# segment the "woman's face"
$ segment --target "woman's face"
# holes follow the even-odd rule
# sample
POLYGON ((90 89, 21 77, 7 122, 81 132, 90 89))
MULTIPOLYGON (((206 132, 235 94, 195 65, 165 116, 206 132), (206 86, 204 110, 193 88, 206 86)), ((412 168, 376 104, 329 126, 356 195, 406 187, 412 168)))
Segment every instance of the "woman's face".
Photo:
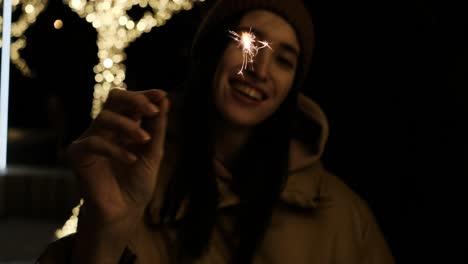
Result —
POLYGON ((231 29, 239 33, 243 31, 250 31, 255 34, 257 40, 266 41, 270 44, 271 49, 267 48, 260 49, 252 64, 241 74, 237 74, 243 65, 243 56, 242 49, 236 41, 231 41, 225 50, 216 69, 213 83, 214 95, 214 102, 224 121, 231 125, 249 128, 255 126, 269 117, 275 112, 291 90, 295 77, 300 47, 293 27, 278 15, 268 11, 258 10, 246 13, 241 19, 237 29, 231 29))

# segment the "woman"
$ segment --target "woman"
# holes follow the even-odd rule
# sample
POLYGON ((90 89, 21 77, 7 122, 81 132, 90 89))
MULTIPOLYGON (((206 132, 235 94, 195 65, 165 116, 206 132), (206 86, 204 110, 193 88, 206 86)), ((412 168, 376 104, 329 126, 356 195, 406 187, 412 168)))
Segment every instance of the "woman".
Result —
POLYGON ((300 0, 263 0, 222 0, 217 2, 201 26, 194 42, 192 53, 192 73, 181 95, 152 90, 138 92, 113 90, 101 112, 87 131, 68 148, 72 164, 82 188, 85 201, 81 211, 77 233, 52 243, 39 259, 39 263, 268 263, 393 263, 392 256, 367 204, 339 180, 322 167, 320 161, 328 131, 325 116, 315 103, 299 93, 310 63, 314 38, 312 20, 300 0), (269 45, 259 49, 253 61, 244 68, 244 57, 238 42, 229 37, 229 29, 238 34, 253 33, 258 41, 267 41, 269 45))

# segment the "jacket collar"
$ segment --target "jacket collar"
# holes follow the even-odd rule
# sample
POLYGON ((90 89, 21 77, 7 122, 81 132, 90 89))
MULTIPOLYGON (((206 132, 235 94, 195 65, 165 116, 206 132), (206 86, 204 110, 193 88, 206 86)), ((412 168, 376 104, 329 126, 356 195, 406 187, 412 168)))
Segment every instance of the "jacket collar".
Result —
MULTIPOLYGON (((320 179, 322 166, 319 162, 293 171, 290 170, 285 186, 280 196, 280 201, 292 206, 307 209, 311 209, 316 207, 318 198, 320 194, 320 179)), ((219 208, 223 208, 236 205, 240 202, 238 196, 230 189, 232 177, 230 173, 217 159, 215 162, 215 168, 220 196, 219 208)))
MULTIPOLYGON (((325 115, 318 104, 303 94, 299 94, 298 101, 298 111, 295 129, 302 134, 316 135, 310 141, 306 142, 299 137, 292 137, 290 144, 290 152, 289 174, 284 188, 280 196, 281 201, 293 206, 303 208, 316 208, 320 190, 320 180, 324 170, 320 160, 323 153, 329 132, 328 122, 325 115), (309 131, 311 123, 315 125, 313 129, 319 131, 309 131)), ((232 175, 219 160, 214 160, 215 173, 218 179, 218 185, 220 192, 220 208, 235 205, 239 203, 239 199, 229 188, 229 184, 232 179, 232 175)))
MULTIPOLYGON (((321 178, 323 174, 323 167, 320 162, 316 162, 300 169, 290 170, 290 172, 284 188, 280 196, 280 201, 289 206, 296 208, 309 209, 313 209, 317 207, 321 191, 321 178)), ((215 159, 214 163, 219 194, 219 200, 218 209, 220 209, 237 206, 240 202, 239 197, 232 191, 231 186, 232 175, 224 166, 221 162, 215 159)), ((183 218, 187 209, 187 203, 183 202, 176 215, 176 220, 179 220, 183 218)))
MULTIPOLYGON (((290 144, 290 155, 289 174, 284 188, 280 196, 280 201, 293 207, 307 209, 312 209, 318 207, 318 200, 321 193, 321 180, 325 170, 322 165, 320 159, 324 150, 328 135, 328 123, 325 115, 319 106, 312 100, 304 95, 300 94, 298 98, 298 111, 295 129, 298 135, 304 135, 306 136, 292 137, 290 144)), ((214 164, 215 174, 217 178, 217 183, 220 196, 218 207, 220 209, 238 205, 240 201, 237 195, 232 191, 231 187, 232 175, 222 163, 215 159, 214 164)), ((156 223, 160 222, 159 211, 162 199, 154 199, 158 201, 153 203, 150 209, 150 214, 153 222, 156 223)), ((184 217, 187 207, 187 202, 183 202, 176 215, 176 221, 184 217)), ((161 194, 165 192, 160 187, 157 193, 161 194)))

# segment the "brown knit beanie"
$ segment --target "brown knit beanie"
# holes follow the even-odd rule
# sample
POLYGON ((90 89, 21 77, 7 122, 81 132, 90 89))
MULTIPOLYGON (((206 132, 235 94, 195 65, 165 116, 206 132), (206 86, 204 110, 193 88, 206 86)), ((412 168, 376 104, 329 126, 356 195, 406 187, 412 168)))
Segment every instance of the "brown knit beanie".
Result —
POLYGON ((311 16, 301 0, 217 0, 202 22, 195 37, 192 49, 193 54, 200 50, 203 40, 212 34, 214 29, 218 28, 232 17, 240 15, 250 10, 259 9, 267 10, 277 14, 291 24, 297 35, 301 50, 299 71, 297 75, 296 85, 301 85, 309 69, 311 59, 314 47, 314 30, 311 16))

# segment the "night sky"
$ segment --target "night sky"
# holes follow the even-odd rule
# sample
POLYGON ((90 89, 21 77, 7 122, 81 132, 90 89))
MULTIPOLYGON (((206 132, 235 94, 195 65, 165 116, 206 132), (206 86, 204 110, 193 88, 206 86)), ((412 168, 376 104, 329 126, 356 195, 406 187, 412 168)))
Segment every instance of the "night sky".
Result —
MULTIPOLYGON (((443 263, 458 263, 463 256, 462 245, 453 242, 456 237, 466 238, 466 219, 460 216, 465 207, 463 200, 468 201, 463 180, 467 175, 465 123, 467 119, 468 20, 463 8, 441 1, 306 1, 315 18, 317 42, 314 64, 304 92, 318 101, 329 118, 331 135, 324 157, 324 164, 351 186, 369 202, 400 263, 420 263, 439 260, 443 263)), ((35 74, 32 78, 24 77, 11 65, 10 113, 9 120, 10 127, 45 129, 49 128, 48 103, 52 97, 64 104, 66 144, 80 134, 89 123, 94 81, 93 67, 97 64, 96 33, 92 26, 58 0, 49 0, 50 4, 26 33, 28 44, 21 54, 35 74), (64 27, 58 31, 52 27, 54 19, 63 19, 64 27)), ((145 34, 127 48, 127 85, 132 90, 152 88, 171 89, 179 84, 187 67, 188 51, 193 34, 210 1, 205 4, 196 6, 193 10, 177 14, 164 26, 145 34)))

